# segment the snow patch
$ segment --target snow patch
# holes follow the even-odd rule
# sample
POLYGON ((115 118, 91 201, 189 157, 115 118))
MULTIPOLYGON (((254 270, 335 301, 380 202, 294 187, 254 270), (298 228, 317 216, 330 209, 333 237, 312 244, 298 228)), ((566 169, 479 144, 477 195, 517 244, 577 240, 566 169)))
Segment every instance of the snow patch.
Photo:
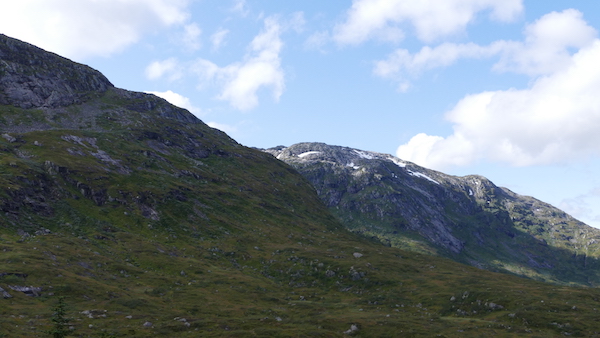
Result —
POLYGON ((404 168, 406 167, 406 163, 396 158, 390 157, 392 158, 389 158, 393 163, 402 168, 404 168))
POLYGON ((359 156, 360 157, 364 159, 369 159, 369 160, 374 158, 373 156, 366 153, 362 151, 356 150, 355 148, 354 152, 356 152, 359 156))
POLYGON ((316 154, 320 154, 322 152, 318 151, 307 151, 309 152, 305 152, 301 154, 297 155, 298 156, 296 157, 303 158, 310 155, 316 154))
POLYGON ((469 191, 469 196, 473 196, 473 192, 470 188, 469 191))
POLYGON ((349 163, 345 165, 349 167, 350 167, 356 170, 360 168, 361 167, 357 166, 352 162, 349 163))
POLYGON ((413 176, 423 178, 428 180, 439 185, 440 183, 428 176, 424 174, 418 172, 414 172, 409 170, 407 170, 408 173, 413 176))

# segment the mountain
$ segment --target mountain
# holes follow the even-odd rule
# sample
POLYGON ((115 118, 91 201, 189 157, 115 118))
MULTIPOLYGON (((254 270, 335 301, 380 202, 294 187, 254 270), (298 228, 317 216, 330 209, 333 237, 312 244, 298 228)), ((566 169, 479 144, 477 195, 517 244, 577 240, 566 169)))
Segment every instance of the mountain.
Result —
POLYGON ((558 286, 482 270, 442 258, 393 248, 345 230, 321 201, 307 179, 286 164, 261 151, 242 146, 223 133, 209 127, 189 113, 157 97, 116 88, 98 71, 0 34, 0 292, 0 337, 42 337, 53 328, 52 319, 73 328, 74 337, 337 337, 529 335, 543 337, 564 335, 593 336, 600 328, 596 320, 600 296, 598 289, 558 286))
POLYGON ((531 197, 519 195, 505 188, 498 187, 484 177, 475 175, 458 177, 427 169, 390 155, 319 143, 301 143, 286 147, 278 147, 265 150, 279 159, 291 165, 311 182, 321 199, 343 224, 352 231, 370 237, 374 237, 391 246, 439 255, 481 268, 495 271, 508 272, 541 280, 559 283, 571 283, 594 286, 600 284, 598 257, 600 253, 600 230, 588 226, 555 207, 531 197))

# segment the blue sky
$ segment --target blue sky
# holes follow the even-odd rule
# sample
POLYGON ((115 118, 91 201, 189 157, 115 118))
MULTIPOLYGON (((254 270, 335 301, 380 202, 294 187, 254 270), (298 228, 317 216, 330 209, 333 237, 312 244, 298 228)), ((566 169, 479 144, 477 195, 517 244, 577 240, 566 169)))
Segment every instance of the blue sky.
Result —
POLYGON ((244 145, 263 148, 312 141, 392 154, 421 165, 455 175, 479 174, 520 194, 530 195, 557 206, 590 225, 600 227, 600 41, 600 3, 587 0, 554 1, 522 0, 360 0, 347 1, 247 0, 25 0, 4 4, 0 17, 0 33, 23 40, 101 70, 117 87, 138 91, 153 92, 189 110, 205 122, 224 131, 244 145))

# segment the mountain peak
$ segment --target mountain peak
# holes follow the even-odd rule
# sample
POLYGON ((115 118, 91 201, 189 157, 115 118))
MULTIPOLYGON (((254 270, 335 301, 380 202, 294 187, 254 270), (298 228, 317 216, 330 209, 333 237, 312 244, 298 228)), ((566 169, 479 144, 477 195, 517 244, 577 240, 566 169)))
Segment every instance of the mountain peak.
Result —
POLYGON ((589 270, 589 260, 583 264, 572 256, 600 256, 600 231, 583 224, 557 208, 531 197, 519 195, 505 188, 499 187, 483 176, 473 175, 458 177, 431 170, 386 154, 318 143, 301 143, 286 147, 281 146, 264 150, 291 165, 310 181, 322 200, 348 229, 401 248, 437 254, 481 268, 510 272, 551 281, 599 284, 600 278, 589 270), (565 265, 562 271, 553 267, 565 265))
POLYGON ((87 66, 73 62, 67 59, 16 39, 0 34, 0 105, 11 105, 25 109, 45 107, 53 108, 66 106, 83 102, 92 92, 104 92, 114 86, 107 78, 99 72, 87 66))
POLYGON ((314 142, 303 142, 288 147, 280 146, 264 150, 283 161, 301 161, 305 162, 318 161, 328 161, 343 164, 347 164, 352 167, 355 165, 349 165, 367 160, 376 159, 390 161, 402 167, 412 163, 404 161, 392 155, 356 149, 348 147, 328 145, 329 144, 314 142))
POLYGON ((139 125, 141 120, 151 121, 159 126, 165 126, 159 119, 164 119, 192 124, 204 124, 186 109, 177 107, 154 95, 117 88, 100 72, 88 66, 76 63, 68 59, 16 39, 0 34, 0 106, 5 106, 0 124, 2 132, 13 132, 20 133, 38 130, 65 129, 94 130, 109 130, 119 126, 139 125))

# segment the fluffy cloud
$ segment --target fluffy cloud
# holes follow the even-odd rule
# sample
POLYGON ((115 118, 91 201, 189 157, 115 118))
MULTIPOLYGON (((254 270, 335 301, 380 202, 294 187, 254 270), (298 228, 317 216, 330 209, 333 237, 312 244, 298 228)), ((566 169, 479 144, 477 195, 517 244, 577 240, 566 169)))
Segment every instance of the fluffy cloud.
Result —
POLYGON ((417 77, 424 71, 430 70, 436 68, 450 66, 458 60, 462 58, 471 58, 477 59, 489 57, 500 52, 505 44, 504 42, 496 42, 489 46, 482 46, 472 43, 462 44, 448 43, 444 43, 434 48, 427 46, 423 47, 419 52, 412 54, 407 49, 398 49, 388 56, 387 59, 375 62, 373 72, 377 75, 381 77, 394 79, 400 83, 399 90, 403 93, 410 85, 409 78, 417 77))
POLYGON ((284 88, 284 73, 281 67, 280 52, 283 44, 280 38, 283 29, 276 18, 270 17, 265 19, 263 31, 253 39, 246 54, 241 62, 236 62, 226 66, 220 67, 209 60, 201 59, 195 63, 194 70, 199 76, 203 83, 215 81, 220 88, 220 93, 217 98, 228 102, 238 110, 250 110, 258 105, 258 99, 257 92, 264 87, 271 89, 273 96, 276 100, 281 96, 284 88))
POLYGON ((202 33, 202 31, 196 23, 185 25, 184 29, 184 33, 182 39, 182 41, 185 47, 190 50, 193 51, 200 49, 201 47, 200 37, 202 33))
POLYGON ((215 122, 208 122, 207 125, 213 128, 218 129, 222 131, 231 136, 237 134, 239 129, 235 126, 233 126, 226 124, 215 122))
POLYGON ((499 60, 492 68, 500 72, 514 72, 534 76, 550 74, 564 68, 571 63, 571 55, 570 51, 574 48, 578 49, 590 45, 594 40, 597 34, 596 30, 585 22, 582 17, 582 13, 576 10, 571 9, 560 12, 553 12, 545 15, 535 22, 527 26, 524 31, 524 41, 497 41, 487 46, 482 46, 472 43, 461 44, 445 43, 435 47, 424 46, 419 52, 412 54, 407 49, 397 49, 384 60, 376 61, 373 73, 382 77, 393 78, 403 83, 407 82, 409 77, 415 77, 425 71, 440 67, 446 67, 463 58, 478 59, 498 56, 499 60))
POLYGON ((216 51, 217 50, 218 50, 224 45, 226 36, 229 32, 229 30, 224 29, 220 28, 222 29, 217 30, 210 38, 212 45, 212 49, 216 51))
POLYGON ((156 80, 168 74, 168 77, 170 81, 176 80, 182 77, 182 68, 179 64, 178 60, 174 58, 170 58, 162 61, 155 61, 148 65, 145 71, 146 77, 151 80, 156 80))
MULTIPOLYGON (((165 77, 170 80, 176 80, 187 74, 195 74, 199 80, 199 88, 215 86, 219 92, 217 99, 227 101, 235 108, 241 110, 250 110, 258 105, 258 91, 264 88, 270 89, 276 101, 282 95, 285 85, 284 73, 281 64, 280 54, 283 44, 280 36, 285 29, 297 29, 297 25, 293 24, 283 27, 276 17, 269 17, 264 20, 264 28, 250 43, 247 51, 242 60, 222 67, 206 59, 199 59, 182 63, 173 58, 152 62, 146 69, 147 78, 156 80, 165 77)), ((220 30, 216 34, 216 45, 220 44, 227 31, 220 30)), ((299 17, 295 13, 294 18, 299 17)))
POLYGON ((194 106, 188 98, 172 91, 169 90, 164 92, 148 91, 145 93, 153 94, 166 100, 170 103, 181 108, 186 109, 196 116, 200 118, 201 112, 200 108, 194 106))
POLYGON ((246 3, 246 0, 235 0, 233 7, 232 6, 231 11, 237 13, 243 17, 247 16, 249 14, 249 10, 246 3))
POLYGON ((523 166, 564 162, 576 158, 600 154, 600 136, 599 132, 600 124, 600 68, 597 64, 600 59, 600 40, 595 39, 591 44, 582 48, 553 73, 536 78, 529 88, 521 90, 512 89, 503 91, 487 92, 466 96, 451 110, 446 114, 446 119, 453 124, 454 133, 446 138, 421 134, 414 137, 406 144, 398 147, 397 156, 407 160, 412 160, 424 166, 441 169, 454 165, 466 165, 478 159, 506 162, 518 166, 523 166))
POLYGON ((514 42, 510 41, 504 42, 501 50, 501 60, 494 66, 494 70, 515 72, 533 76, 549 74, 561 69, 570 64, 571 60, 571 49, 578 49, 590 45, 594 40, 597 34, 596 30, 584 21, 582 13, 572 8, 561 12, 553 12, 545 15, 535 22, 527 26, 524 32, 525 38, 524 42, 514 42))
POLYGON ((432 0, 354 0, 352 6, 348 11, 346 21, 336 26, 334 30, 334 40, 341 44, 358 44, 372 38, 376 38, 384 40, 400 40, 405 33, 399 25, 406 23, 414 28, 419 39, 423 41, 432 41, 438 38, 458 33, 474 20, 476 14, 482 11, 491 10, 491 18, 500 21, 509 21, 513 19, 523 11, 522 0, 446 0, 442 1, 432 0))
POLYGON ((79 60, 94 56, 108 56, 138 41, 142 35, 171 25, 182 24, 188 19, 188 0, 114 0, 92 1, 68 0, 23 0, 21 1, 8 1, 2 4, 2 11, 0 11, 0 31, 5 34, 28 42, 62 55, 79 60))

